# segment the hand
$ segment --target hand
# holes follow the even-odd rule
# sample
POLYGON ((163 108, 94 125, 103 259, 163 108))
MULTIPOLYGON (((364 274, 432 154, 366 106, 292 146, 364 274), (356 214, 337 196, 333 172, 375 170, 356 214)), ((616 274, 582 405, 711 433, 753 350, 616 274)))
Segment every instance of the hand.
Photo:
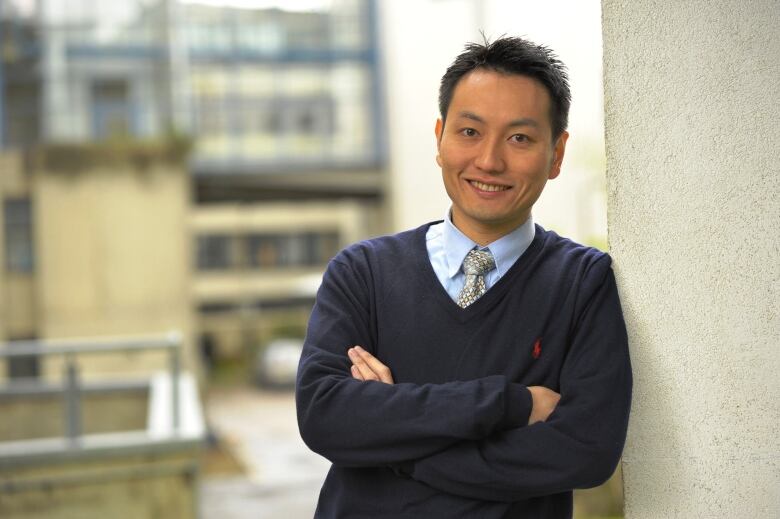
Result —
POLYGON ((528 424, 530 425, 537 422, 542 422, 546 420, 556 407, 560 399, 560 394, 542 386, 529 386, 528 389, 531 393, 533 402, 528 424))
POLYGON ((351 367, 351 373, 354 378, 361 381, 373 380, 389 384, 395 384, 389 368, 383 364, 375 357, 358 345, 348 350, 348 355, 353 364, 351 367))

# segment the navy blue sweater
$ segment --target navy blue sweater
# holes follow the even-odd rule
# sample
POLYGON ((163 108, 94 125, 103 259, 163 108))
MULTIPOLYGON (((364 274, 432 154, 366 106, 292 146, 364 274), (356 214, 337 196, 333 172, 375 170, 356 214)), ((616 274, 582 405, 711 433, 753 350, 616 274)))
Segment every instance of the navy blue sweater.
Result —
POLYGON ((316 518, 564 518, 572 515, 572 489, 596 486, 612 475, 621 454, 627 427, 632 381, 624 323, 609 256, 537 227, 533 243, 504 276, 481 298, 464 310, 454 303, 438 280, 429 261, 425 241, 428 224, 418 229, 349 246, 330 262, 317 295, 299 367, 296 396, 300 434, 309 447, 334 463, 321 490, 316 518), (390 368, 396 384, 353 380, 346 349, 360 344, 390 368), (530 385, 542 385, 561 393, 561 401, 546 422, 527 425, 531 406, 530 385))

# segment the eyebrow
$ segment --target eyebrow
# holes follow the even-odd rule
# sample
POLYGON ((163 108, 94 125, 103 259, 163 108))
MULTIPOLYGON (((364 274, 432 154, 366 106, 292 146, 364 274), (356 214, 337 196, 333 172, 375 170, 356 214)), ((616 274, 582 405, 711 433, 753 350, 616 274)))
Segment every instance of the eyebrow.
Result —
MULTIPOLYGON (((522 118, 511 121, 507 126, 510 127, 516 127, 529 126, 533 127, 538 128, 540 127, 539 123, 535 120, 531 118, 522 118)), ((485 120, 483 118, 472 112, 467 111, 463 111, 458 113, 458 117, 460 117, 473 120, 481 123, 485 123, 485 120)))

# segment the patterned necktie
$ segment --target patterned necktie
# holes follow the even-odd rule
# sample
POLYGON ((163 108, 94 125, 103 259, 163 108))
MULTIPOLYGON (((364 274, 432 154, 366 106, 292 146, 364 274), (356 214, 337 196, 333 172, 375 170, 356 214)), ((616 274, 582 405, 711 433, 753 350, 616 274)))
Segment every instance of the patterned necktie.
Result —
POLYGON ((465 308, 474 302, 486 292, 486 287, 484 278, 484 274, 495 268, 495 262, 493 257, 489 250, 475 250, 470 251, 466 256, 463 263, 463 270, 466 275, 466 280, 464 286, 459 294, 457 303, 460 307, 465 308))

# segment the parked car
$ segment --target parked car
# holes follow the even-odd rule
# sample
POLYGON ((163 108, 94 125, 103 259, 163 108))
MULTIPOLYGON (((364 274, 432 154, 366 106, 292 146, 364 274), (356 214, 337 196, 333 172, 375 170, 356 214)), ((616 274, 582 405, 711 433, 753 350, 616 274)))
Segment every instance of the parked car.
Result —
POLYGON ((280 338, 272 341, 258 352, 255 359, 254 374, 256 383, 262 387, 278 389, 285 389, 294 388, 298 364, 301 354, 304 340, 300 338, 280 338))

